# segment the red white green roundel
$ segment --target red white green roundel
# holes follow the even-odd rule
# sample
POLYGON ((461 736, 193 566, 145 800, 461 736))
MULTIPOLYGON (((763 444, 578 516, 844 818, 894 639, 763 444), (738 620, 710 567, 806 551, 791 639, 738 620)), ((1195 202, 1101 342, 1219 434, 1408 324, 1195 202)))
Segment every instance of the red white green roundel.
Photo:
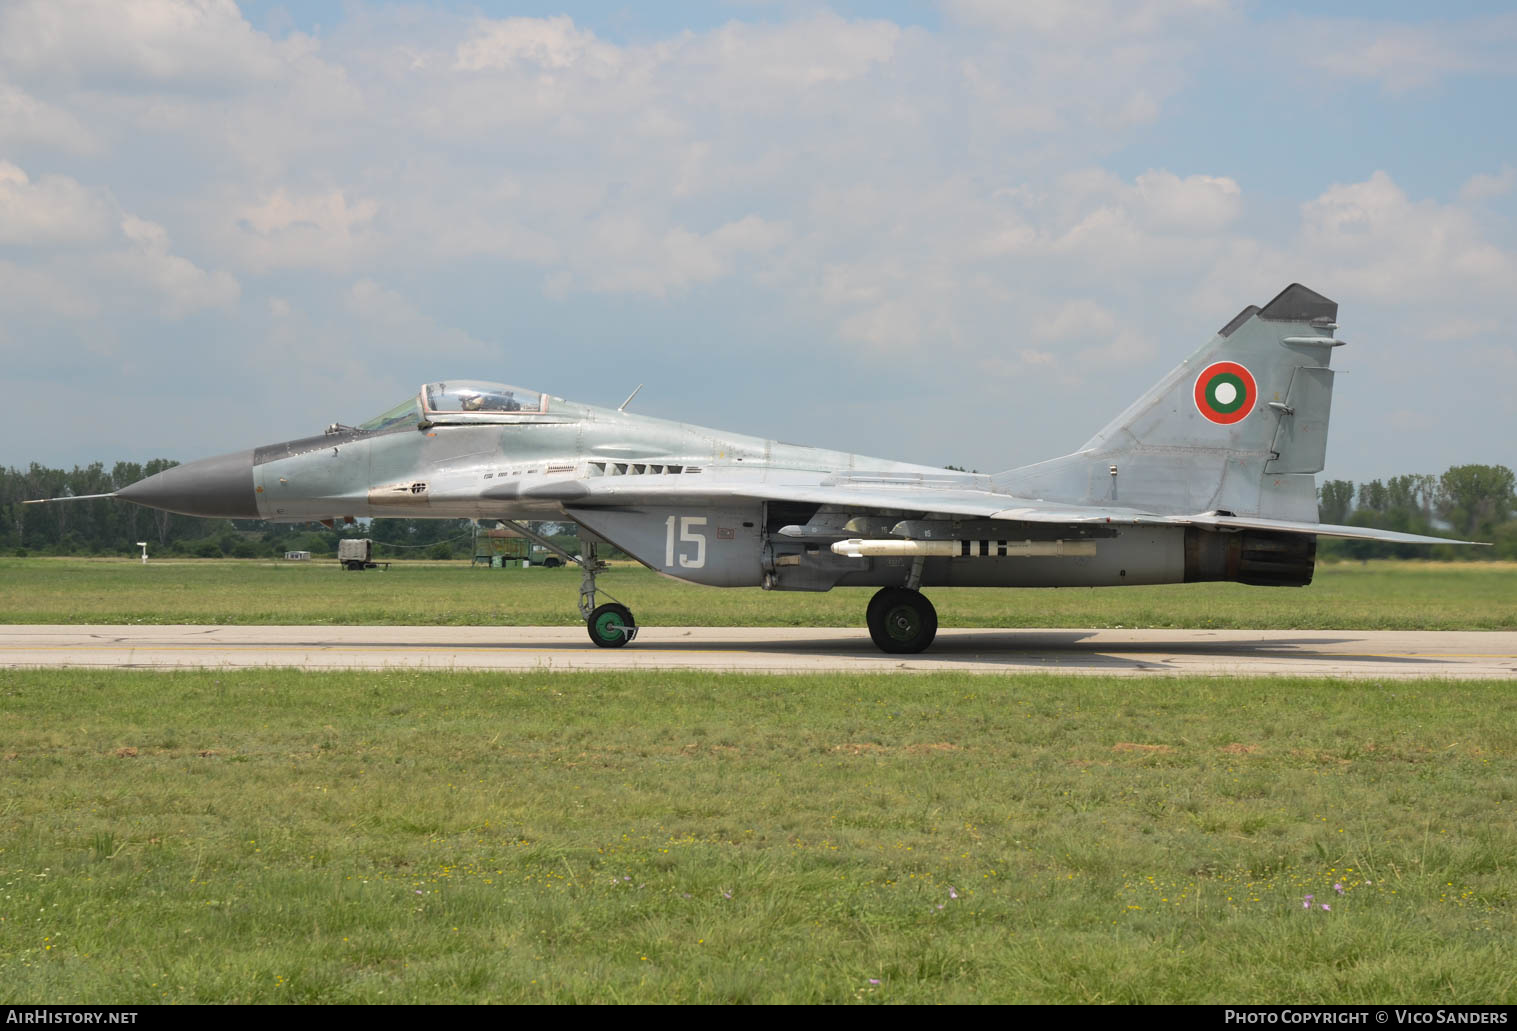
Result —
POLYGON ((1215 423, 1226 425, 1237 423, 1247 416, 1253 408, 1258 396, 1256 381, 1247 368, 1235 362, 1221 361, 1212 364, 1202 371, 1195 382, 1194 395, 1196 406, 1205 418, 1215 423))

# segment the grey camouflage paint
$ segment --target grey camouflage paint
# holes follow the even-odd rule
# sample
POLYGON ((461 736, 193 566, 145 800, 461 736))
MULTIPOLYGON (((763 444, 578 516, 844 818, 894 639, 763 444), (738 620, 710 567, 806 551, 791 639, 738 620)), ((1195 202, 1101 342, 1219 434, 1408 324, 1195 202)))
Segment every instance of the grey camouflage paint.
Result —
POLYGON ((1433 538, 1318 524, 1314 475, 1323 465, 1330 412, 1337 304, 1295 283, 1261 309, 1250 306, 1073 454, 988 477, 733 434, 549 397, 542 411, 434 412, 417 424, 370 432, 346 429, 181 466, 118 492, 128 500, 182 512, 299 521, 389 516, 574 521, 667 575, 702 584, 796 590, 909 583, 913 559, 836 555, 830 544, 849 538, 1050 540, 1097 538, 1096 554, 1070 557, 936 557, 917 560, 921 585, 1088 586, 1228 579, 1283 585, 1310 582, 1318 534, 1432 543, 1433 538), (1229 384, 1227 424, 1203 416, 1198 374, 1218 361, 1242 365, 1257 388, 1244 407, 1229 384))

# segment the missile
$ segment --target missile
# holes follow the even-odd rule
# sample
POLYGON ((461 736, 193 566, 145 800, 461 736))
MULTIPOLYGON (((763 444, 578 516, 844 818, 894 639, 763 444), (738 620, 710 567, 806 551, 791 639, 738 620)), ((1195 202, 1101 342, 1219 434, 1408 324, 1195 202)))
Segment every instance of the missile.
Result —
POLYGON ((1009 541, 1001 540, 869 540, 854 538, 831 544, 831 550, 838 555, 852 558, 879 557, 1089 557, 1096 555, 1097 544, 1096 540, 1009 541))

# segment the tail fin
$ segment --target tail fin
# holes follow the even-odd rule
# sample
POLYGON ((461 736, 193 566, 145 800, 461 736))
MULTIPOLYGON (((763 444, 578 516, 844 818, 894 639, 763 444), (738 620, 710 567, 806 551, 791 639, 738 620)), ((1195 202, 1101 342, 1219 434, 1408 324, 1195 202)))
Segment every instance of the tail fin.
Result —
POLYGON ((1210 512, 1316 522, 1317 506, 1314 474, 1323 468, 1333 380, 1330 364, 1338 304, 1299 284, 1292 284, 1261 309, 1250 305, 1226 324, 1218 334, 1073 454, 995 475, 995 488, 1020 496, 1087 505, 1115 505, 1166 514, 1210 512))

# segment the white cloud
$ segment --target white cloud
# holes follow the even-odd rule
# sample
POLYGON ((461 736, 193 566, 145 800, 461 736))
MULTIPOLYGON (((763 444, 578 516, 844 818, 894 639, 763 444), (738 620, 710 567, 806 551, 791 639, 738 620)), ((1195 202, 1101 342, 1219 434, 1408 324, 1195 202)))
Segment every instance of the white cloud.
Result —
POLYGON ((346 309, 364 324, 364 332, 355 357, 370 360, 392 353, 420 351, 445 364, 450 361, 473 363, 496 356, 493 348, 458 329, 441 325, 422 311, 408 298, 369 279, 353 282, 343 298, 346 309))
POLYGON ((1465 183, 1460 192, 1461 198, 1467 201, 1480 201, 1507 194, 1517 187, 1517 166, 1510 164, 1503 164, 1501 171, 1494 174, 1479 173, 1473 176, 1465 183))
POLYGON ((591 290, 613 293, 644 293, 659 297, 725 276, 741 256, 762 254, 774 249, 787 237, 787 227, 750 215, 702 235, 679 226, 657 229, 631 213, 603 218, 592 225, 585 244, 568 255, 568 264, 591 290))
POLYGON ((99 299, 86 283, 68 275, 68 270, 50 265, 26 264, 0 260, 0 311, 6 311, 14 317, 29 316, 35 318, 72 321, 96 317, 100 310, 99 299))
POLYGON ((207 272, 185 258, 171 252, 168 234, 162 225, 123 211, 107 192, 86 187, 70 177, 44 174, 34 182, 22 168, 0 161, 0 243, 29 249, 30 261, 16 265, 3 290, 14 310, 44 311, 74 319, 93 317, 100 309, 98 298, 106 297, 129 308, 144 299, 155 305, 161 317, 173 320, 197 310, 231 304, 240 294, 239 284, 226 272, 207 272))
POLYGON ((1084 168, 1065 173, 1058 182, 1059 221, 1071 222, 1071 213, 1078 213, 1078 223, 1125 223, 1160 233, 1207 234, 1223 230, 1236 219, 1242 209, 1242 189, 1233 178, 1198 174, 1183 177, 1166 169, 1146 170, 1129 183, 1101 168, 1084 168))
POLYGON ((0 160, 0 244, 38 246, 82 243, 106 238, 112 231, 113 205, 105 195, 86 188, 70 177, 58 175, 44 175, 34 182, 19 166, 0 160))
MULTIPOLYGON (((471 371, 486 376, 496 375, 508 353, 499 344, 490 344, 427 313, 410 298, 369 278, 353 281, 341 296, 338 317, 314 326, 308 318, 279 318, 272 327, 266 344, 276 355, 285 355, 290 364, 313 368, 338 381, 352 385, 351 397, 367 396, 376 381, 392 381, 395 368, 412 365, 425 366, 428 376, 469 375, 471 371), (312 339, 320 340, 320 356, 310 355, 312 339)), ((397 383, 387 389, 396 393, 415 390, 415 383, 397 383)))
POLYGON ((568 15, 546 18, 515 17, 499 20, 480 19, 475 22, 469 39, 458 45, 455 67, 468 71, 500 70, 516 67, 543 73, 573 69, 580 73, 605 78, 615 76, 623 64, 619 48, 602 42, 591 32, 577 28, 568 15))
POLYGON ((1183 177, 1166 170, 1147 170, 1129 183, 1101 169, 1083 169, 1061 176, 1054 198, 1049 201, 1039 236, 1027 252, 1081 262, 1086 269, 1100 268, 1108 274, 1143 278, 1159 270, 1204 269, 1227 238, 1223 234, 1243 210, 1242 188, 1231 178, 1197 174, 1183 177))
POLYGON ((1432 86, 1453 75, 1517 75, 1517 15, 1506 14, 1462 21, 1399 24, 1347 19, 1300 19, 1284 33, 1287 38, 1331 40, 1333 45, 1308 49, 1302 58, 1308 65, 1338 77, 1378 80, 1387 93, 1398 94, 1432 86))
POLYGON ((774 26, 733 23, 685 42, 676 55, 695 72, 720 73, 709 77, 721 82, 722 93, 712 95, 747 106, 765 98, 802 92, 821 85, 843 83, 864 77, 893 59, 903 31, 893 23, 882 21, 849 21, 828 12, 774 26), (752 96, 743 102, 739 96, 751 92, 752 96))
POLYGON ((891 358, 916 352, 935 345, 929 330, 930 322, 923 310, 904 299, 888 299, 842 318, 836 330, 842 338, 863 345, 862 350, 873 358, 891 358))
POLYGON ((0 13, 0 63, 20 74, 41 79, 64 79, 104 86, 205 87, 251 80, 269 82, 284 72, 285 61, 309 50, 311 42, 297 35, 279 44, 252 29, 232 0, 133 0, 129 4, 110 0, 11 0, 0 13))
POLYGON ((1079 382, 1091 374, 1102 375, 1114 367, 1128 367, 1148 361, 1154 357, 1156 349, 1152 340, 1139 333, 1130 322, 1093 299, 1082 298, 1065 303, 1033 324, 1031 336, 1048 344, 1056 345, 1061 356, 1058 364, 1067 381, 1079 382))
POLYGON ((1474 292, 1507 297, 1517 279, 1517 257, 1488 240, 1478 220, 1468 210, 1431 201, 1413 202, 1385 171, 1377 171, 1365 182, 1335 185, 1302 207, 1302 241, 1318 264, 1330 263, 1337 279, 1373 297, 1403 303, 1409 300, 1474 292))
POLYGON ((1083 298, 1066 303, 1054 312, 1038 321, 1031 331, 1038 339, 1051 340, 1085 339, 1093 337, 1110 337, 1118 325, 1118 319, 1107 309, 1094 300, 1083 298))
POLYGON ((1241 206, 1241 189, 1232 178, 1201 175, 1192 175, 1182 179, 1170 171, 1151 171, 1136 177, 1135 190, 1150 224, 1157 229, 1170 229, 1187 232, 1210 233, 1223 229, 1238 216, 1241 206))
POLYGON ((1234 5, 1226 0, 1141 0, 1134 2, 1119 0, 1065 0, 1056 4, 1038 0, 945 0, 944 8, 949 15, 968 24, 1004 33, 1030 33, 1059 38, 1101 39, 1158 32, 1172 26, 1174 22, 1215 16, 1230 11, 1234 5))
POLYGON ((0 148, 8 149, 35 146, 54 148, 71 154, 96 154, 102 149, 101 141, 82 121, 69 111, 39 100, 16 86, 0 81, 0 148))
POLYGON ((362 97, 344 69, 323 61, 319 41, 295 31, 278 40, 254 29, 231 0, 12 0, 0 4, 0 67, 9 83, 0 86, 0 145, 44 146, 72 153, 101 154, 149 148, 161 176, 194 179, 205 163, 275 181, 292 165, 320 150, 343 147, 362 107, 362 97))
POLYGON ((319 194, 293 195, 281 188, 262 201, 240 207, 234 214, 236 232, 232 244, 251 267, 260 270, 324 266, 346 268, 371 230, 379 208, 378 202, 367 197, 350 200, 342 189, 319 194))
POLYGON ((122 221, 121 230, 132 246, 102 257, 100 264, 116 285, 139 290, 157 299, 159 311, 164 318, 173 320, 202 309, 230 305, 240 297, 240 286, 234 278, 224 271, 206 271, 184 258, 170 252, 168 233, 162 226, 127 214, 122 221))

